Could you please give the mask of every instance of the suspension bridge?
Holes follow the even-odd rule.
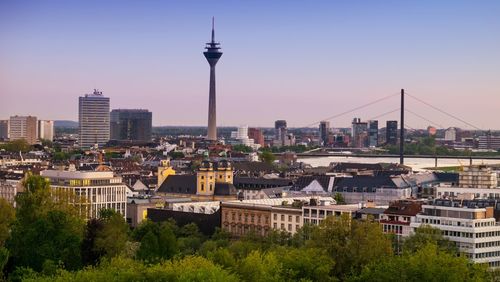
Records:
[[[416,130],[405,122],[405,114],[409,114],[427,122],[432,126],[440,128],[446,128],[440,123],[432,120],[418,113],[418,111],[414,111],[405,106],[405,98],[407,97],[460,123],[476,130],[482,131],[484,130],[471,123],[439,107],[420,98],[410,94],[401,89],[401,93],[396,93],[379,98],[364,104],[311,123],[303,127],[311,127],[318,124],[322,121],[330,121],[346,115],[356,113],[358,111],[398,96],[400,97],[400,107],[374,116],[368,120],[374,120],[387,115],[399,112],[400,116],[399,122],[400,126],[399,131],[399,155],[389,154],[369,154],[363,153],[361,154],[351,153],[347,155],[343,152],[337,152],[333,151],[327,152],[323,150],[313,150],[303,153],[296,154],[299,157],[327,157],[332,156],[355,157],[380,158],[399,158],[400,164],[404,164],[404,158],[431,158],[436,160],[436,165],[438,159],[469,159],[471,164],[473,159],[483,159],[500,160],[500,156],[477,156],[465,155],[461,156],[441,155],[405,155],[404,149],[405,145],[405,129],[409,129]],[[342,148],[346,150],[352,150],[356,148]]]

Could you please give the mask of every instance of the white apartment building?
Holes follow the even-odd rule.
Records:
[[[417,215],[415,221],[410,224],[413,230],[423,225],[428,225],[440,229],[444,237],[455,243],[461,252],[474,262],[479,263],[487,263],[491,267],[500,267],[500,226],[494,217],[494,207],[478,207],[477,202],[455,202],[447,200],[436,200],[433,204],[422,205],[422,213]]]
[[[41,139],[46,140],[53,141],[54,137],[54,121],[50,120],[39,120],[38,123],[38,138]]]
[[[319,225],[326,217],[331,216],[340,216],[344,214],[348,214],[350,218],[354,217],[355,212],[361,209],[361,206],[357,204],[341,205],[336,205],[331,202],[320,202],[316,205],[303,206],[302,209],[303,224]]]
[[[434,188],[435,190],[435,194],[436,198],[452,198],[473,199],[500,199],[500,188],[465,188],[446,186],[439,186]]]
[[[91,171],[61,170],[45,170],[39,174],[49,180],[53,189],[66,189],[81,198],[77,198],[75,204],[79,206],[82,213],[87,212],[87,218],[97,218],[101,209],[113,209],[126,217],[127,190],[127,186],[122,183],[122,178],[115,176],[112,171]]]
[[[445,131],[445,135],[444,140],[447,141],[455,141],[456,139],[457,133],[457,129],[453,127],[451,127],[446,130]]]

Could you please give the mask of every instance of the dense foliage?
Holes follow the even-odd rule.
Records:
[[[27,192],[18,196],[15,210],[8,202],[0,201],[0,260],[0,268],[4,268],[5,278],[12,281],[145,281],[153,280],[168,281],[486,281],[494,279],[495,273],[486,271],[486,266],[471,263],[457,252],[456,248],[435,229],[424,227],[395,247],[393,238],[382,233],[379,223],[368,220],[353,220],[348,217],[328,217],[318,226],[306,225],[293,236],[285,232],[274,231],[264,238],[251,233],[241,238],[233,238],[226,232],[219,229],[210,237],[202,235],[195,224],[189,224],[179,227],[172,221],[157,223],[146,221],[133,230],[129,229],[122,216],[111,210],[102,210],[100,218],[85,222],[75,207],[58,200],[70,195],[54,195],[46,181],[42,177],[31,176],[25,183]]]
[[[237,152],[248,153],[253,152],[253,149],[251,147],[241,144],[237,144],[232,146],[232,151]]]
[[[8,143],[2,144],[0,146],[0,150],[2,150],[2,149],[9,152],[21,152],[25,153],[31,150],[32,147],[31,146],[27,141],[23,139],[18,139],[20,140],[15,140],[7,142]]]

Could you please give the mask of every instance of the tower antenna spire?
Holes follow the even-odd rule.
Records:
[[[212,31],[211,42],[213,43],[215,42],[215,38],[214,23],[214,17],[212,17]]]

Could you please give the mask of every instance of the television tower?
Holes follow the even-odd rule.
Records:
[[[220,43],[215,42],[214,19],[212,17],[212,27],[211,42],[207,43],[205,49],[207,50],[203,53],[208,62],[210,66],[210,73],[209,96],[208,124],[207,139],[211,141],[217,141],[216,115],[216,90],[215,71],[215,67],[219,59],[222,55],[222,52],[220,50]]]

